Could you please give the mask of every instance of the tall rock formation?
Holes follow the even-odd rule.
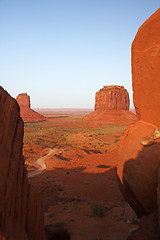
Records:
[[[20,116],[20,112],[19,107],[15,99],[14,99],[0,86],[0,154],[0,239],[7,240],[45,240],[46,238],[44,229],[43,214],[41,203],[39,196],[36,190],[28,183],[27,174],[24,165],[24,160],[22,155],[23,139],[23,122]]]
[[[96,93],[95,102],[95,111],[84,117],[84,120],[91,121],[95,121],[99,123],[128,124],[136,121],[136,115],[129,111],[129,95],[126,89],[122,86],[111,85],[109,86],[105,86]]]
[[[31,97],[26,94],[28,93],[22,93],[18,95],[16,99],[20,107],[20,113],[22,118],[24,122],[30,122],[45,121],[46,119],[46,117],[45,117],[31,109],[30,98]]]
[[[96,93],[95,102],[95,110],[129,110],[129,95],[126,89],[122,86],[119,86],[112,85],[108,86],[105,86]]]
[[[132,44],[132,67],[133,89],[133,93],[134,103],[138,118],[143,120],[154,124],[160,126],[160,90],[159,92],[160,86],[160,10],[158,10],[140,27],[134,40]]]
[[[159,90],[160,86],[160,9],[158,9],[139,29],[132,45],[132,79],[134,95],[133,95],[135,107],[139,121],[138,121],[127,128],[121,143],[117,172],[120,180],[120,186],[124,197],[133,208],[139,217],[156,213],[156,219],[160,217],[160,183],[158,173],[160,170],[160,139],[155,140],[155,144],[148,146],[143,146],[139,143],[143,137],[148,137],[154,134],[156,128],[160,127],[160,94]],[[137,238],[136,233],[135,236],[128,239],[145,239],[147,238]],[[158,234],[157,238],[149,237],[147,239],[160,239]],[[159,222],[159,231],[160,229],[160,220]],[[147,231],[146,227],[145,231]]]

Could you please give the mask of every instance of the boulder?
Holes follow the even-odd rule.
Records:
[[[136,115],[132,112],[129,111],[129,95],[126,89],[122,86],[110,85],[112,86],[104,86],[100,91],[96,93],[95,102],[95,108],[94,112],[91,113],[83,118],[83,119],[87,121],[96,122],[100,124],[108,123],[115,124],[129,124],[134,122],[137,120]]]
[[[40,198],[37,190],[32,187],[28,182],[27,173],[25,169],[24,160],[22,155],[23,141],[23,122],[20,116],[20,110],[16,100],[11,97],[1,86],[0,88],[0,157],[0,225],[0,239],[7,240],[15,240],[19,239],[28,240],[45,240],[46,238],[44,227],[44,219],[42,207]]]
[[[158,138],[153,145],[149,146],[142,146],[140,143],[141,138],[144,137],[151,136],[154,132],[156,126],[141,120],[131,125],[126,129],[124,135],[122,140],[121,138],[119,160],[118,162],[117,171],[120,181],[120,187],[122,191],[123,195],[125,199],[132,207],[136,213],[140,217],[152,213],[156,209],[157,205],[157,193],[156,195],[157,187],[157,173],[160,166],[160,141]]]
[[[30,98],[31,97],[26,94],[28,93],[22,93],[18,95],[16,99],[20,107],[20,114],[24,122],[30,122],[45,121],[46,119],[47,118],[42,115],[31,109]]]

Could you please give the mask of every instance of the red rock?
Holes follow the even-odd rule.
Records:
[[[120,153],[119,160],[117,168],[117,172],[121,182],[121,189],[124,197],[126,201],[128,201],[139,217],[150,213],[156,209],[157,195],[156,193],[157,189],[157,172],[160,165],[160,143],[157,139],[156,144],[149,146],[143,146],[139,143],[142,137],[152,135],[156,126],[143,121],[139,121],[134,124],[130,125],[126,130],[123,138],[121,141]]]
[[[132,44],[132,66],[133,90],[134,104],[138,118],[143,120],[154,124],[160,126],[160,90],[159,92],[160,86],[160,9],[158,9],[151,17],[144,22],[144,24],[140,27]]]
[[[46,119],[47,118],[43,116],[35,111],[31,109],[30,102],[30,96],[27,95],[27,93],[22,93],[18,95],[16,99],[20,107],[20,113],[22,118],[24,122],[30,122],[45,121]]]
[[[158,220],[159,230],[160,228],[160,167],[158,170],[157,185],[157,214]]]
[[[0,162],[1,160],[0,169],[0,239],[13,240],[21,239],[28,240],[45,240],[46,238],[44,228],[44,221],[42,208],[41,203],[38,192],[32,186],[28,184],[27,174],[24,165],[24,160],[22,155],[23,139],[23,122],[20,116],[20,112],[19,107],[15,99],[14,99],[5,91],[0,87],[0,156]]]
[[[95,111],[84,117],[84,120],[89,121],[95,121],[99,123],[100,124],[106,123],[119,124],[129,124],[135,122],[137,119],[135,114],[129,111],[129,95],[127,91],[123,86],[118,86],[112,85],[110,86],[104,86],[100,91],[96,93],[95,102]]]
[[[158,231],[157,219],[156,212],[155,212],[147,216],[143,216],[140,220],[139,224],[140,226],[139,230],[136,231],[131,234],[127,239],[128,240],[159,240]]]
[[[110,85],[112,86],[104,86],[100,91],[96,93],[95,102],[95,110],[129,110],[129,95],[126,89],[122,86]]]
[[[139,141],[144,137],[148,137],[152,135],[160,123],[160,115],[159,111],[160,105],[160,96],[159,92],[160,82],[160,50],[159,52],[160,44],[160,9],[152,15],[139,29],[132,46],[132,71],[134,95],[133,95],[135,107],[139,120],[139,121],[127,128],[121,143],[118,166],[117,167],[117,171],[120,181],[121,190],[126,201],[128,201],[139,217],[150,214],[154,212],[159,213],[159,203],[160,205],[159,196],[159,182],[158,173],[160,166],[160,139],[157,139],[153,145],[147,146],[142,146]],[[128,239],[149,239],[151,238],[130,238]],[[152,239],[159,239],[160,236],[156,234],[157,237]]]
[[[27,95],[27,93],[22,93],[18,95],[16,99],[20,107],[24,107],[31,108],[30,101],[30,96]]]
[[[136,121],[136,115],[133,113],[129,111],[123,110],[96,110],[83,118],[84,120],[89,121],[95,121],[99,123],[100,124],[106,123],[115,124],[128,124],[132,123]]]

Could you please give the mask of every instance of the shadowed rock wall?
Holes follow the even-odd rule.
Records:
[[[41,201],[37,192],[32,186],[28,184],[27,174],[24,165],[24,160],[22,155],[23,139],[23,122],[20,116],[20,112],[19,107],[15,99],[14,99],[0,86],[0,239],[15,240],[43,240],[47,238],[45,236],[43,214],[41,203]]]

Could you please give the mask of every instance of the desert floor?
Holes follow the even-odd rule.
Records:
[[[82,120],[84,114],[60,114],[58,115],[46,115],[49,117],[47,122],[29,123],[25,123],[24,147],[23,152],[28,172],[31,177],[29,181],[39,189],[41,196],[45,217],[45,224],[59,224],[64,226],[71,234],[71,240],[125,240],[129,234],[139,228],[138,219],[129,205],[124,201],[119,189],[116,171],[116,167],[118,159],[118,151],[120,138],[123,134],[126,126],[109,124],[99,126],[95,123],[87,123]],[[40,167],[35,160],[47,155],[44,161],[46,166],[41,173],[34,176],[31,176]],[[50,147],[54,150],[47,156]]]

